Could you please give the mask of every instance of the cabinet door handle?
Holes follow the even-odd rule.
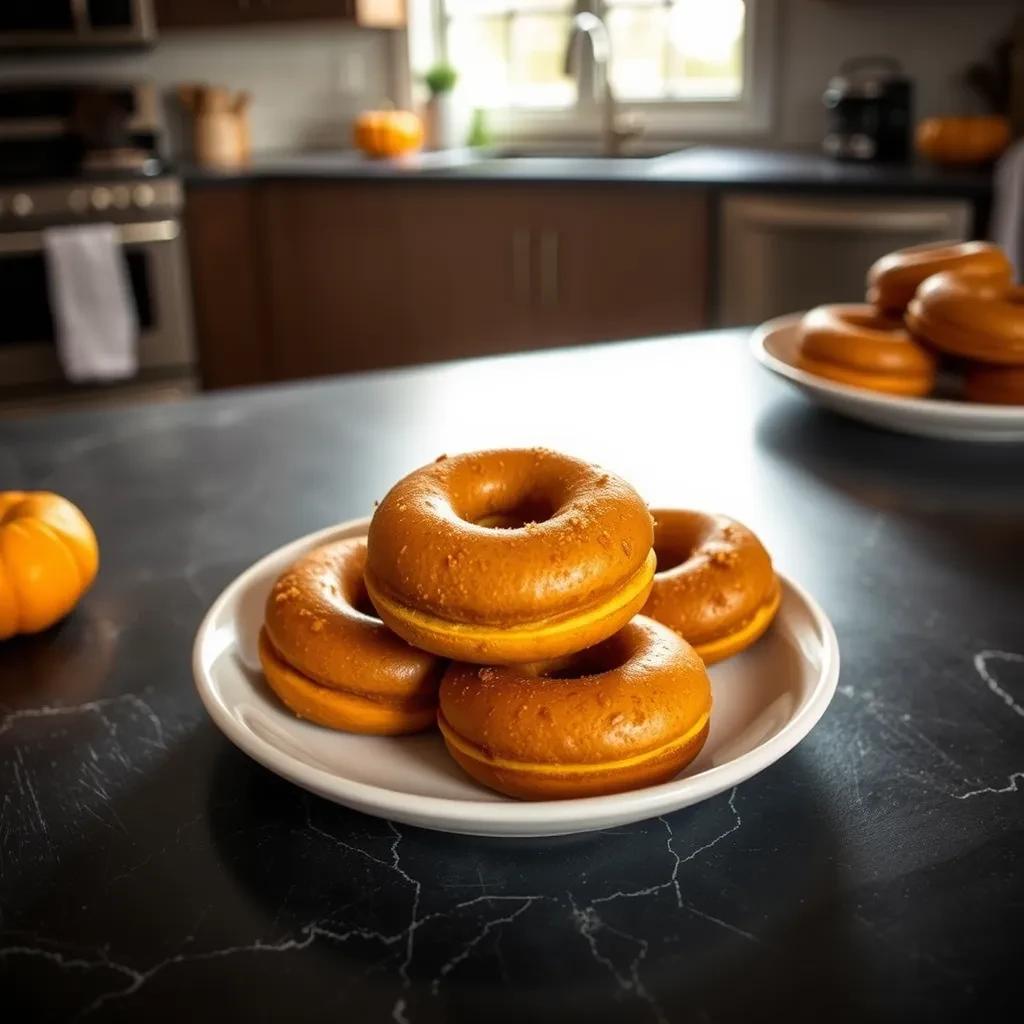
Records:
[[[560,241],[558,232],[550,229],[546,229],[541,233],[540,244],[541,278],[541,304],[546,307],[552,307],[558,304],[559,298],[559,245]]]
[[[520,227],[513,230],[512,239],[512,269],[513,289],[516,303],[527,306],[530,302],[531,282],[530,252],[531,244],[531,234],[529,228]]]

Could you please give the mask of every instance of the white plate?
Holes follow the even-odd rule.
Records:
[[[766,768],[794,747],[820,719],[835,692],[839,670],[839,651],[833,627],[816,602],[797,585],[784,578],[781,608],[769,632],[751,649],[712,668],[714,702],[709,739],[698,758],[674,781],[628,793],[572,800],[526,802],[510,799],[475,784],[449,757],[437,732],[402,738],[359,736],[332,731],[296,718],[280,704],[263,681],[256,650],[266,597],[276,577],[294,560],[320,543],[366,533],[368,520],[362,518],[309,535],[266,556],[235,579],[215,601],[198,630],[193,653],[193,669],[200,697],[217,725],[233,743],[270,770],[312,792],[365,813],[431,829],[489,836],[547,836],[600,829],[664,814],[719,794]]]
[[[1024,440],[1024,406],[1001,406],[950,400],[943,398],[911,398],[887,395],[826,380],[797,367],[798,324],[803,314],[796,313],[774,319],[756,328],[751,339],[752,353],[761,364],[798,387],[814,401],[831,410],[861,421],[896,432],[959,441],[1011,442]]]

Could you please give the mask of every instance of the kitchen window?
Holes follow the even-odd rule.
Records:
[[[611,43],[610,83],[619,107],[640,112],[650,133],[668,135],[766,130],[770,110],[772,37],[774,28],[775,0],[519,0],[424,0],[417,6],[429,8],[435,54],[442,54],[458,71],[465,100],[488,111],[492,125],[500,134],[570,134],[589,131],[596,114],[591,104],[577,101],[577,82],[565,73],[565,54],[573,13],[589,10],[605,20]]]

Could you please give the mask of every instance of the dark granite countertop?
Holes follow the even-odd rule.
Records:
[[[1024,493],[1021,448],[958,445],[879,433],[817,410],[752,364],[739,331],[421,368],[203,398],[176,404],[0,422],[4,485],[64,492],[93,518],[104,558],[97,584],[62,626],[0,646],[0,1005],[9,1021],[205,1021],[586,1022],[992,1020],[1016,988],[1022,920],[1021,833],[1024,766],[1024,633],[1021,629]],[[397,476],[445,450],[541,442],[599,460],[632,480],[651,502],[725,510],[757,528],[781,567],[815,594],[835,622],[844,656],[838,695],[818,727],[787,757],[728,793],[663,818],[605,832],[546,840],[477,840],[391,825],[315,798],[265,771],[231,746],[206,717],[192,684],[189,647],[201,615],[222,587],[262,553],[322,525],[364,514]]]
[[[468,150],[418,154],[397,160],[371,160],[354,151],[309,153],[256,158],[248,168],[226,171],[190,166],[181,168],[189,184],[196,185],[271,180],[307,180],[521,182],[624,184],[654,184],[722,189],[742,188],[984,198],[992,192],[991,171],[943,169],[922,163],[896,164],[843,164],[813,152],[698,145],[661,156],[645,158],[608,159],[576,156],[541,156],[506,158]]]

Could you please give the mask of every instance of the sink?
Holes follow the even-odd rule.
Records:
[[[653,149],[640,146],[628,147],[621,153],[609,154],[593,143],[582,143],[573,145],[558,145],[512,146],[498,147],[487,151],[485,159],[506,160],[530,160],[545,159],[568,160],[588,159],[607,160],[647,160],[667,156],[682,151],[687,146],[677,144],[670,147]]]
[[[534,179],[566,178],[590,164],[596,170],[600,165],[602,175],[628,178],[664,173],[663,164],[671,163],[690,147],[677,144],[669,148],[651,148],[631,147],[614,157],[604,153],[596,143],[581,143],[572,145],[530,146],[505,146],[482,150],[446,167],[442,173],[455,175],[465,173]]]

